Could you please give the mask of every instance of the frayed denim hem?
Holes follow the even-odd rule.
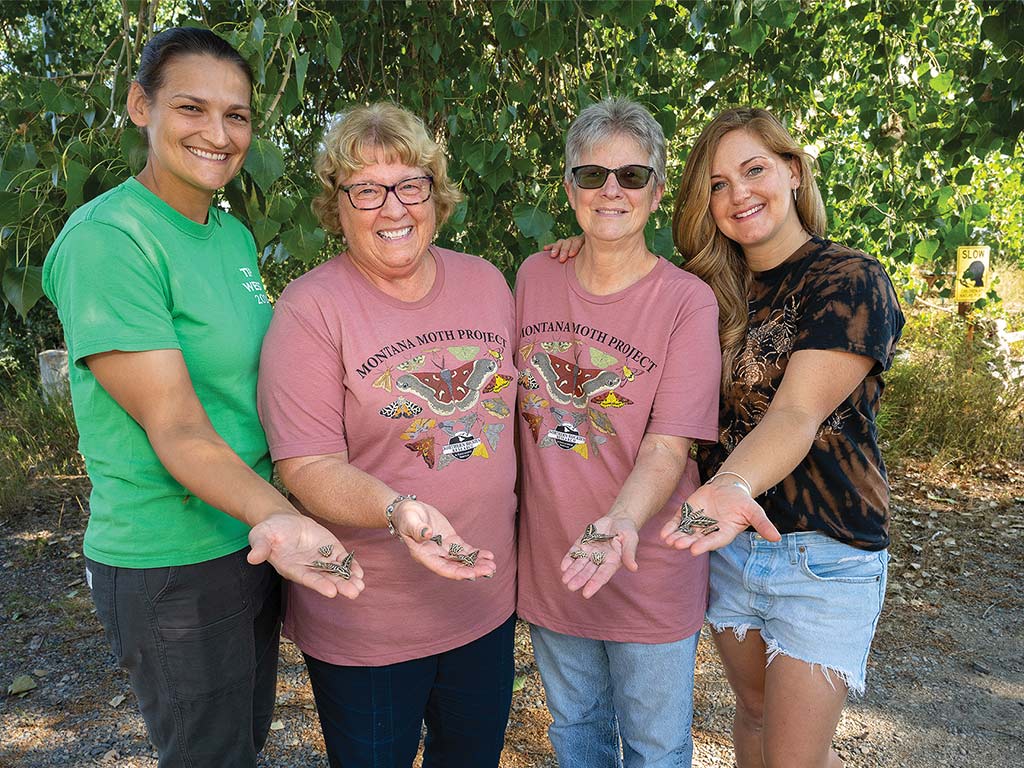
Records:
[[[866,689],[866,681],[854,673],[802,658],[782,648],[774,638],[766,637],[763,629],[757,628],[761,633],[763,641],[766,647],[766,669],[779,654],[808,664],[812,673],[817,669],[821,671],[830,686],[835,690],[835,683],[833,678],[838,678],[852,695],[856,697],[862,697]],[[747,633],[754,625],[747,623],[732,624],[726,623],[711,623],[712,630],[719,634],[731,628],[737,641],[741,643],[745,640]]]
[[[751,623],[742,623],[738,624],[722,623],[720,624],[709,622],[712,629],[715,633],[721,633],[728,629],[732,629],[735,636],[738,642],[743,642],[747,633],[753,626]]]

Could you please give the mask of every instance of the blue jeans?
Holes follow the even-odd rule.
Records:
[[[113,567],[86,559],[87,577],[97,612],[118,665],[127,671],[152,743],[159,753],[159,768],[252,768],[269,732],[276,688],[281,599],[280,578],[270,564],[249,565],[245,550],[194,565],[139,569]]]
[[[554,723],[548,731],[561,768],[620,768],[624,761],[626,768],[665,768],[691,765],[693,748],[691,731],[695,658],[699,632],[676,642],[654,644],[612,642],[569,636],[531,624],[531,639]]]
[[[427,727],[422,768],[479,768],[498,767],[512,698],[515,615],[496,629],[467,645],[434,655],[378,667],[340,666],[305,656],[331,768],[409,768],[417,752],[423,722]]]

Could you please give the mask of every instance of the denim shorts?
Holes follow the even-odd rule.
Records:
[[[706,618],[717,633],[730,628],[741,642],[750,628],[760,631],[767,653],[766,666],[780,653],[821,668],[827,678],[839,677],[854,694],[864,694],[867,658],[883,602],[887,574],[888,552],[860,550],[816,531],[785,534],[780,542],[770,542],[755,533],[744,532],[727,546],[710,554],[710,603]]]

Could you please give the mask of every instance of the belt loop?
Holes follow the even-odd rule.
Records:
[[[799,537],[795,535],[785,535],[787,545],[790,563],[794,565],[798,563]]]

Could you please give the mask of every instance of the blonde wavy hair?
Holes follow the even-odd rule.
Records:
[[[463,196],[447,174],[447,159],[441,146],[431,137],[422,120],[398,105],[386,101],[365,106],[358,106],[344,112],[324,137],[323,145],[314,162],[314,170],[322,189],[312,203],[312,208],[324,229],[335,234],[342,234],[338,212],[338,197],[343,194],[341,183],[353,173],[374,162],[378,150],[388,161],[423,168],[433,177],[433,197],[438,228],[447,220]]]
[[[675,202],[673,216],[673,236],[676,247],[684,260],[683,268],[698,276],[711,286],[719,302],[719,329],[723,360],[723,387],[731,384],[733,363],[744,342],[748,325],[747,292],[752,278],[741,248],[718,230],[710,211],[711,181],[711,165],[720,142],[725,135],[736,130],[745,130],[753,134],[771,151],[787,160],[796,159],[800,166],[800,185],[795,191],[797,212],[804,229],[822,238],[827,230],[825,208],[813,174],[814,159],[803,150],[776,117],[766,110],[757,108],[732,108],[719,113],[704,129],[694,145],[686,162]]]

